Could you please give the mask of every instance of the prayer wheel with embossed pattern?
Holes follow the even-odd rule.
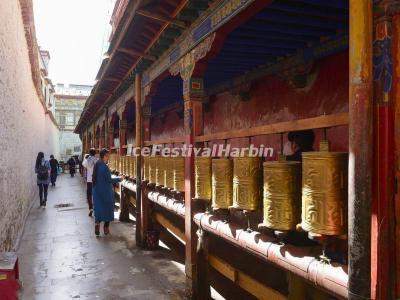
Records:
[[[263,190],[264,212],[263,226],[276,230],[283,231],[295,230],[297,225],[301,219],[301,163],[299,162],[280,160],[282,161],[270,162],[266,162],[263,164],[264,184]]]
[[[149,156],[144,156],[142,157],[143,167],[143,180],[144,180],[148,181],[149,179]]]
[[[185,186],[184,167],[184,157],[174,157],[173,159],[174,173],[174,190],[177,191],[183,192],[185,190]]]
[[[262,205],[262,198],[261,194],[262,186],[261,182],[262,172],[262,165],[260,157],[238,157],[233,159],[233,208],[244,210],[258,210]]]
[[[135,156],[130,157],[132,158],[132,178],[136,178],[137,176],[137,157]]]
[[[149,162],[148,167],[149,165],[148,175],[148,179],[149,183],[156,183],[156,177],[157,161],[157,157],[155,156],[150,156],[149,158]]]
[[[116,172],[120,173],[121,171],[121,156],[117,154],[116,155],[116,159],[117,157],[116,162]]]
[[[133,156],[129,156],[127,157],[128,163],[128,176],[131,178],[133,178],[134,161],[134,157]]]
[[[302,228],[310,233],[324,235],[341,235],[346,233],[347,219],[347,179],[348,153],[321,151],[319,152],[305,152],[302,154],[303,160],[302,185]]]
[[[121,156],[121,173],[124,175],[126,175],[126,156]]]
[[[110,154],[109,164],[108,164],[111,171],[113,171],[115,168],[115,154]]]
[[[212,207],[215,209],[227,209],[232,206],[233,196],[233,163],[231,159],[227,158],[220,158],[216,159],[212,159]]]
[[[165,162],[165,158],[161,156],[157,156],[156,163],[156,185],[159,186],[163,186],[164,184],[164,178]]]
[[[196,157],[194,165],[195,169],[195,199],[201,199],[211,201],[212,196],[211,179],[212,181],[211,170],[211,157]]]
[[[164,186],[170,189],[173,189],[174,187],[174,165],[173,158],[171,157],[165,157],[164,166]]]

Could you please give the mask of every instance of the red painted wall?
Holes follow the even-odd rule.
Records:
[[[177,137],[184,135],[184,123],[183,114],[181,114],[181,119],[178,115],[176,111],[169,111],[163,115],[159,115],[151,119],[151,140],[156,140]]]
[[[218,95],[210,102],[208,111],[204,113],[204,134],[207,134],[287,121],[312,117],[324,114],[330,114],[348,111],[348,55],[347,51],[323,59],[317,62],[315,66],[317,71],[312,83],[306,89],[298,90],[291,87],[287,81],[276,76],[264,78],[253,82],[250,93],[250,101],[241,101],[239,97],[227,92]],[[162,124],[160,116],[152,119],[151,131],[153,140],[183,135],[183,119],[179,119],[175,112],[169,112]],[[275,154],[280,148],[280,135],[261,136],[250,138],[244,138],[229,140],[230,146],[248,146],[249,140],[256,145],[262,144],[276,149]],[[333,151],[348,151],[348,126],[342,126],[328,130],[328,137],[331,142]],[[315,130],[316,136],[315,148],[317,151],[319,141],[322,135],[322,130]]]

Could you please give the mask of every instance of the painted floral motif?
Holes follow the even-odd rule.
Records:
[[[373,44],[374,50],[374,55],[373,62],[374,70],[373,75],[375,81],[383,80],[383,88],[385,93],[390,92],[392,85],[393,67],[392,62],[391,49],[392,41],[390,36],[388,33],[388,28],[386,23],[382,23],[377,25],[376,34],[376,39]]]

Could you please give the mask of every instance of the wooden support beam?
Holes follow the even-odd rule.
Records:
[[[163,215],[162,214],[158,212],[154,212],[152,215],[153,219],[158,222],[158,223],[169,231],[178,238],[178,239],[181,243],[185,244],[185,232],[175,225]]]
[[[128,55],[132,57],[142,57],[145,59],[149,60],[154,61],[157,59],[155,56],[149,55],[146,54],[138,51],[132,50],[134,49],[122,48],[118,48],[118,50],[117,51]]]
[[[209,255],[208,259],[210,266],[230,280],[254,296],[258,299],[273,300],[285,300],[289,299],[286,296],[271,288],[266,286],[243,272],[235,268],[223,260],[213,255]]]
[[[137,202],[135,197],[130,194],[129,193],[128,199],[129,203],[130,203],[134,206],[136,207]]]
[[[195,137],[195,142],[202,142],[214,140],[222,140],[236,138],[240,138],[252,136],[266,135],[270,134],[283,133],[296,130],[314,129],[331,127],[344,125],[348,125],[349,121],[348,112],[344,113],[341,113],[329,115],[324,115],[316,117],[304,119],[290,121],[277,123],[255,127],[223,132],[216,133]]]
[[[185,22],[177,20],[167,17],[161,15],[156,13],[141,9],[136,11],[136,14],[155,20],[159,22],[172,24],[185,29],[187,28],[187,25],[185,23]]]

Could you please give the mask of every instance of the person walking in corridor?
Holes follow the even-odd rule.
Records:
[[[93,184],[94,216],[95,214],[95,233],[97,237],[100,235],[100,223],[104,221],[104,234],[107,235],[110,233],[109,228],[110,222],[114,220],[114,204],[115,202],[114,197],[113,184],[121,181],[122,179],[118,177],[112,177],[109,169],[107,165],[109,158],[109,151],[106,149],[102,149],[100,152],[100,158],[95,164],[92,178]]]
[[[54,157],[54,155],[50,155],[50,160],[51,172],[50,177],[51,183],[53,187],[56,185],[57,176],[59,167],[59,163],[58,162]]]
[[[44,208],[46,207],[48,190],[48,186],[50,182],[50,177],[51,167],[49,161],[45,160],[43,152],[39,152],[36,159],[35,168],[35,172],[37,175],[37,184],[39,188],[40,207]]]
[[[70,175],[72,177],[74,177],[76,170],[76,162],[74,158],[75,157],[71,157],[68,161],[67,164],[68,162]]]
[[[84,159],[82,163],[82,165],[85,170],[86,181],[87,187],[87,201],[89,209],[89,217],[92,217],[93,213],[92,189],[92,181],[93,169],[95,164],[97,160],[95,156],[96,154],[96,150],[92,148],[92,149],[89,150],[89,156]]]

